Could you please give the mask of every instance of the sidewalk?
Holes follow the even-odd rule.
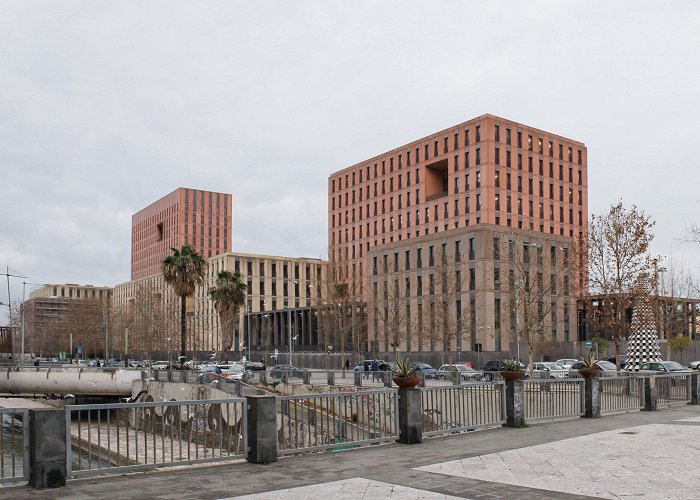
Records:
[[[22,486],[0,488],[0,499],[50,498],[92,499],[97,497],[118,498],[150,498],[209,499],[250,495],[254,498],[353,498],[463,498],[478,499],[511,498],[515,499],[638,498],[651,499],[700,498],[700,469],[696,461],[700,445],[700,407],[690,405],[653,412],[642,412],[592,419],[578,419],[542,424],[520,429],[501,428],[426,440],[420,445],[384,445],[337,452],[283,458],[270,465],[253,465],[243,462],[223,465],[162,470],[153,472],[73,480],[65,488],[41,491]]]

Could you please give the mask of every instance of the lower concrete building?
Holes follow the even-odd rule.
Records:
[[[367,255],[366,266],[368,274],[368,335],[371,352],[384,353],[394,350],[423,353],[509,352],[514,355],[523,350],[520,356],[525,359],[528,345],[577,341],[575,284],[570,269],[571,238],[552,234],[481,224],[473,227],[457,228],[435,235],[430,235],[372,248]]]

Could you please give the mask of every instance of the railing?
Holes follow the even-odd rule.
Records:
[[[562,418],[568,418],[582,415],[585,411],[584,396],[584,379],[557,379],[545,380],[535,379],[523,381],[524,389],[524,417],[526,421],[551,420]]]
[[[599,378],[599,387],[600,411],[601,415],[633,411],[637,411],[645,407],[644,377],[624,376],[616,376],[614,377],[603,377]]]
[[[66,405],[66,432],[71,438],[71,446],[67,446],[68,475],[74,477],[159,467],[229,460],[244,457],[247,449],[246,428],[246,398],[212,400],[79,405]]]
[[[427,436],[471,430],[481,427],[499,425],[505,422],[505,384],[502,382],[486,383],[477,382],[459,385],[421,387],[423,424],[423,435]]]
[[[283,396],[277,396],[278,416],[278,450],[280,455],[308,451],[336,451],[363,445],[395,440],[398,436],[398,424],[397,391],[393,389]]]
[[[657,393],[657,405],[670,406],[685,404],[691,400],[691,374],[677,374],[669,373],[652,376],[654,381]]]
[[[28,480],[29,476],[29,426],[28,409],[10,408],[0,408],[0,415],[2,422],[0,429],[0,483]]]

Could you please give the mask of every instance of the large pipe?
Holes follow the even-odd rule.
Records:
[[[66,371],[53,369],[30,371],[17,371],[10,368],[0,372],[0,393],[21,394],[63,394],[109,396],[132,396],[132,381],[141,379],[141,370],[124,370],[108,371],[84,369]]]

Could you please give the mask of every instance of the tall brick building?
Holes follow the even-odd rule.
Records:
[[[417,281],[428,283],[435,274],[434,266],[425,254],[417,261],[418,246],[443,250],[460,281],[452,310],[469,309],[471,349],[505,350],[511,346],[502,329],[516,330],[517,318],[527,314],[514,298],[515,291],[506,294],[500,276],[511,276],[511,288],[521,281],[516,268],[529,277],[530,270],[522,270],[523,259],[528,258],[527,265],[560,266],[573,238],[585,233],[587,221],[587,151],[583,143],[491,115],[484,115],[425,137],[331,174],[328,181],[329,205],[329,257],[343,279],[356,279],[372,283],[374,291],[365,291],[365,298],[384,296],[386,310],[387,281],[398,282],[400,274],[402,291],[413,325],[427,303],[436,299],[429,286],[418,287]],[[546,330],[557,340],[574,340],[576,312],[574,299],[560,286],[547,295]],[[420,337],[431,325],[419,324],[401,346],[410,350],[435,350],[434,342],[421,342]],[[369,322],[369,336],[375,350],[387,349],[387,340],[382,338],[382,314],[376,314]],[[515,248],[505,257],[494,258],[494,241],[503,248]],[[533,268],[532,273],[558,276],[563,270],[552,267],[544,269]],[[463,349],[460,338],[444,342],[444,350]],[[376,261],[386,273],[399,273],[392,279],[370,268]],[[538,259],[528,260],[529,247],[537,247]],[[506,315],[494,309],[494,305],[505,308]],[[376,303],[375,311],[381,312],[382,304]],[[473,251],[464,250],[466,245],[473,246]],[[501,315],[514,321],[501,321]]]
[[[141,210],[132,217],[131,279],[134,280],[160,274],[162,260],[171,253],[169,248],[190,245],[201,255],[206,258],[230,252],[232,248],[231,228],[232,224],[232,198],[230,194],[221,193],[185,188],[179,188]]]

